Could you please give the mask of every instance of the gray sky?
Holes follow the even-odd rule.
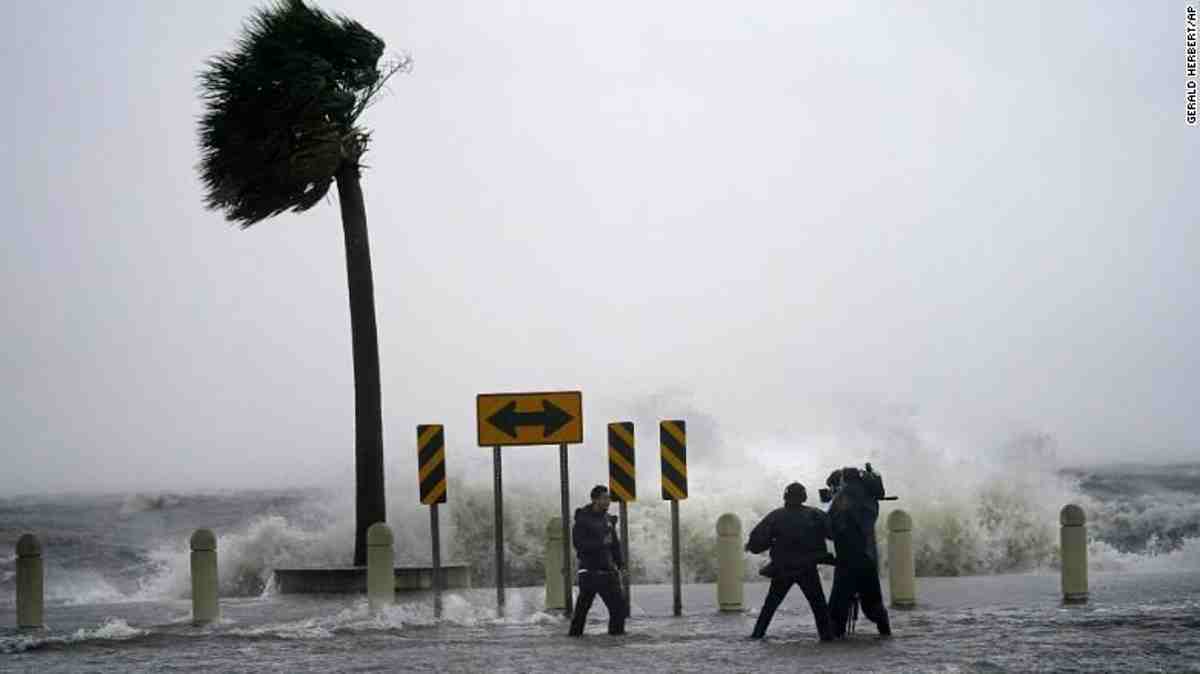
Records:
[[[583,389],[587,419],[586,470],[599,471],[604,422],[640,415],[703,415],[721,430],[720,451],[729,455],[817,436],[854,438],[853,430],[891,416],[928,438],[957,437],[956,446],[983,453],[1019,433],[1047,433],[1064,462],[1195,458],[1200,447],[1198,214],[1200,129],[1184,126],[1183,2],[929,3],[922,9],[899,9],[899,3],[371,2],[320,3],[351,14],[416,62],[365,120],[375,133],[365,183],[380,328],[388,480],[413,481],[414,424],[443,422],[460,470],[486,480],[486,450],[473,448],[476,392]],[[4,92],[0,200],[4,205],[0,382],[0,494],[76,489],[146,489],[315,483],[352,476],[352,380],[344,258],[336,201],[239,231],[203,207],[196,165],[197,74],[205,58],[231,47],[250,3],[7,2],[0,31],[0,87]],[[638,428],[649,465],[654,428]]]

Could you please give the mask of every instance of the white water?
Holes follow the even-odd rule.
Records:
[[[670,575],[669,507],[658,498],[657,452],[649,451],[657,418],[688,417],[690,498],[680,506],[684,580],[705,581],[714,577],[715,520],[725,511],[739,515],[745,531],[778,503],[784,486],[795,479],[807,485],[812,502],[830,470],[871,460],[899,501],[884,503],[879,535],[891,508],[902,507],[912,515],[919,575],[958,575],[1024,572],[1057,568],[1058,512],[1065,503],[1078,503],[1088,512],[1091,533],[1090,564],[1093,571],[1200,569],[1200,538],[1169,541],[1158,533],[1195,528],[1200,521],[1200,471],[1193,467],[1172,476],[1187,483],[1167,490],[1153,468],[1120,469],[1110,482],[1136,492],[1097,500],[1080,489],[1084,472],[1064,472],[1051,437],[1022,433],[989,445],[976,446],[926,428],[909,414],[882,414],[850,425],[851,431],[731,441],[711,417],[663,397],[639,407],[639,501],[630,505],[631,563],[636,583],[668,582]],[[221,589],[224,596],[256,596],[270,590],[272,569],[285,566],[344,566],[353,542],[352,500],[344,488],[298,492],[289,500],[276,493],[237,492],[202,495],[144,493],[81,508],[78,521],[52,520],[38,527],[63,530],[47,539],[47,597],[52,604],[89,604],[188,597],[189,588],[187,536],[193,526],[207,526],[217,532]],[[556,462],[532,463],[518,452],[505,469],[505,553],[510,585],[541,583],[545,524],[559,513]],[[442,509],[443,560],[471,564],[478,584],[489,584],[493,576],[491,476],[468,478],[454,471],[455,457],[478,456],[477,448],[450,447],[451,499]],[[429,563],[428,509],[417,504],[413,480],[389,479],[389,521],[395,530],[399,563]],[[607,481],[602,463],[575,458],[572,476],[573,510],[590,484]],[[13,561],[0,558],[0,602],[11,598]],[[9,502],[21,518],[38,509],[24,499]],[[118,537],[128,554],[96,555],[115,545]],[[746,575],[753,579],[758,560],[750,557]],[[63,552],[61,541],[75,546]]]

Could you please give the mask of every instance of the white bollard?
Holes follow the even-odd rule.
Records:
[[[193,614],[193,625],[203,625],[219,620],[219,607],[218,596],[219,582],[216,537],[210,529],[197,529],[190,538],[191,556],[191,575]]]
[[[735,514],[727,513],[719,517],[716,524],[718,568],[717,599],[720,611],[743,611],[743,576],[744,558],[742,544],[742,528],[740,520]]]
[[[545,562],[545,609],[565,609],[565,596],[564,579],[562,571],[564,562],[563,558],[561,517],[554,517],[549,520],[546,530],[544,558]]]
[[[1074,504],[1068,504],[1060,511],[1061,535],[1061,580],[1064,603],[1087,603],[1088,597],[1087,542],[1086,517],[1082,508]]]
[[[17,561],[16,582],[17,624],[18,628],[42,628],[44,624],[44,569],[41,544],[33,533],[21,535],[16,544]]]
[[[888,532],[888,558],[891,606],[898,609],[906,609],[915,607],[915,568],[912,541],[912,532],[913,526],[911,516],[903,510],[892,510],[887,520]]]
[[[390,528],[385,522],[378,522],[367,528],[367,589],[369,605],[372,612],[377,612],[395,603],[394,537]]]

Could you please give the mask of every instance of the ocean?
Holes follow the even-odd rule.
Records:
[[[306,597],[276,593],[270,571],[277,566],[346,565],[353,533],[342,493],[316,489],[7,497],[0,503],[0,671],[558,671],[932,671],[955,672],[1040,671],[1200,671],[1200,464],[1054,470],[1049,476],[979,480],[956,491],[921,492],[901,474],[892,482],[915,521],[914,543],[918,567],[918,607],[893,613],[894,638],[880,640],[867,620],[847,642],[818,644],[807,604],[793,589],[763,643],[747,640],[766,587],[754,573],[759,557],[747,556],[745,612],[719,614],[715,598],[714,517],[726,508],[740,515],[747,530],[779,497],[764,493],[735,499],[717,494],[684,502],[684,616],[672,617],[665,505],[644,500],[630,506],[634,606],[626,637],[604,635],[605,608],[598,600],[583,640],[567,639],[565,617],[542,606],[542,530],[559,508],[554,494],[506,484],[507,577],[511,586],[505,616],[497,617],[491,579],[490,484],[463,486],[445,519],[445,558],[475,566],[474,589],[449,591],[442,619],[434,619],[429,593],[404,594],[382,615],[371,615],[363,597]],[[1076,501],[1089,513],[1090,602],[1082,606],[1061,605],[1057,571],[1057,508]],[[199,526],[218,532],[223,620],[205,628],[190,625],[187,538]],[[46,630],[15,630],[15,541],[29,530],[40,535],[46,562]],[[428,563],[427,515],[417,506],[390,509],[400,562]]]

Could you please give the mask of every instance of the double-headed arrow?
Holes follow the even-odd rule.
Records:
[[[543,426],[543,437],[549,437],[560,430],[573,419],[571,415],[548,400],[542,399],[542,411],[530,412],[518,412],[516,401],[511,401],[488,418],[487,422],[512,438],[518,438],[517,427]]]

